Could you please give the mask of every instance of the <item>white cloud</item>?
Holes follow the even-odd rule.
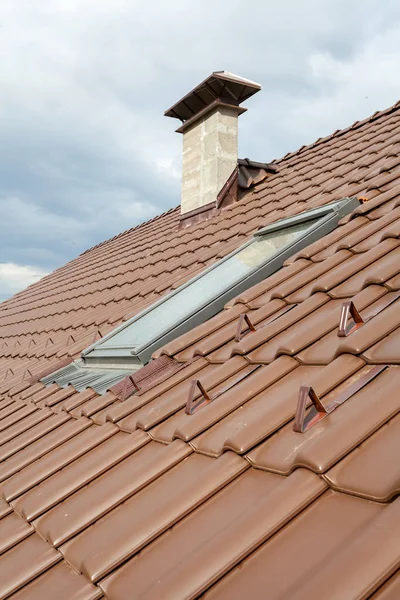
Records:
[[[36,267],[19,265],[11,263],[0,263],[0,301],[36,282],[47,274],[45,271]]]
[[[382,109],[394,104],[400,97],[400,47],[398,43],[400,35],[400,25],[387,31],[384,35],[378,33],[364,43],[356,54],[349,60],[340,60],[326,53],[322,54],[315,54],[310,57],[310,64],[313,78],[318,82],[322,92],[319,97],[306,104],[302,103],[298,106],[299,124],[304,117],[310,122],[312,118],[317,128],[327,121],[327,113],[330,117],[330,121],[337,123],[337,127],[344,126],[355,120],[360,120],[368,116],[378,107]]]
[[[317,138],[330,134],[335,130],[351,125],[354,121],[364,119],[378,110],[384,109],[392,105],[400,99],[400,48],[398,41],[400,34],[400,23],[395,23],[383,33],[377,31],[358,45],[354,52],[344,57],[334,56],[330,51],[311,52],[307,58],[308,81],[315,89],[314,94],[302,93],[281,96],[274,104],[272,114],[285,137],[293,136],[301,145],[313,142]]]

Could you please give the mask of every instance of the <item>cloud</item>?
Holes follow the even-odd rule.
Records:
[[[176,122],[162,117],[165,110],[213,70],[226,69],[262,83],[263,91],[247,102],[249,111],[240,118],[240,154],[264,161],[274,158],[395,102],[400,97],[399,64],[400,6],[392,0],[377,6],[374,0],[308,0],[277,3],[254,0],[247,8],[238,0],[204,1],[196,4],[187,0],[141,2],[134,0],[44,0],[40,2],[6,0],[0,4],[0,125],[2,136],[0,151],[0,261],[22,266],[27,265],[49,272],[89,247],[180,203],[181,136],[174,133]],[[0,297],[8,294],[0,282]]]
[[[26,266],[28,265],[23,266],[11,263],[0,263],[0,301],[15,293],[36,282],[47,274],[47,273],[36,267]]]
[[[334,122],[336,128],[342,128],[373,113],[376,107],[384,108],[393,104],[400,99],[400,48],[398,44],[400,33],[400,24],[389,29],[383,34],[377,34],[371,39],[348,61],[337,58],[326,52],[312,54],[309,59],[309,65],[313,79],[321,90],[318,96],[308,101],[304,99],[292,107],[290,126],[303,136],[319,136],[326,126],[328,111],[330,116],[329,122]],[[311,133],[309,127],[312,122]]]

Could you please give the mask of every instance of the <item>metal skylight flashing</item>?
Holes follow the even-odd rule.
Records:
[[[306,212],[294,215],[275,222],[259,229],[252,235],[255,237],[264,235],[271,232],[275,231],[313,219],[317,218],[321,218],[328,216],[331,218],[335,214],[340,214],[339,219],[347,214],[360,205],[360,204],[357,198],[347,198],[319,207],[313,208]],[[352,208],[348,209],[350,205]]]
[[[70,364],[41,379],[41,382],[47,386],[53,383],[57,383],[60,387],[65,388],[71,385],[78,391],[82,391],[90,387],[99,394],[103,394],[114,385],[118,383],[128,375],[141,367],[130,364],[129,369],[123,368],[109,368],[109,365],[104,365],[102,368],[86,365],[83,360],[77,360]]]
[[[146,364],[154,351],[194,327],[206,321],[220,311],[228,301],[280,269],[287,258],[331,232],[337,225],[340,219],[359,206],[358,198],[345,198],[345,199],[278,221],[259,230],[243,245],[184,284],[114,330],[85,350],[82,355],[85,364],[110,366]]]

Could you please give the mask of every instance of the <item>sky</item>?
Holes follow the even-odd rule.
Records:
[[[226,70],[261,83],[263,90],[245,103],[249,111],[239,118],[239,156],[268,162],[400,100],[400,4],[396,1],[344,0],[254,0],[248,3],[236,0],[167,0],[39,0],[0,0],[0,302],[95,245],[180,203],[181,136],[174,132],[179,122],[163,117],[163,112],[214,70]]]

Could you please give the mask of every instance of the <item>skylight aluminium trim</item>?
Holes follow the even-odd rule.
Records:
[[[243,245],[195,277],[117,328],[83,352],[82,357],[86,364],[113,364],[117,365],[137,363],[146,364],[155,350],[217,314],[227,302],[280,269],[285,260],[302,249],[331,232],[337,225],[340,219],[359,206],[358,198],[346,198],[341,200],[274,223],[259,230]]]
[[[278,221],[256,231],[253,235],[255,237],[260,236],[288,227],[293,226],[299,223],[316,218],[323,217],[327,215],[332,215],[333,212],[341,211],[345,211],[339,218],[341,218],[359,206],[361,202],[356,198],[347,198],[331,203],[326,205],[312,209],[304,213],[301,213]],[[353,206],[354,201],[354,206],[349,210],[347,210],[350,202]]]
[[[65,388],[71,385],[78,391],[82,391],[90,387],[99,394],[102,394],[115,385],[123,380],[127,375],[131,375],[142,366],[131,364],[128,369],[120,367],[118,368],[109,368],[109,364],[104,364],[100,367],[94,367],[86,365],[82,360],[77,360],[40,379],[43,384],[47,386],[55,383],[60,387]]]

